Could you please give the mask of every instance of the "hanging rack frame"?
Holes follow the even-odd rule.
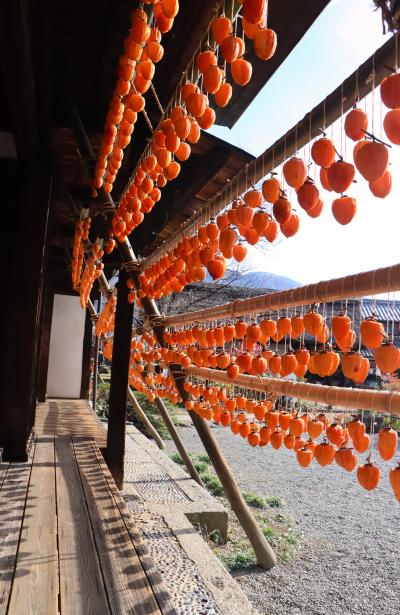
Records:
[[[277,396],[286,396],[308,401],[317,402],[327,405],[349,409],[368,410],[393,416],[400,416],[400,394],[395,392],[330,386],[304,383],[291,380],[245,375],[239,375],[233,382],[225,371],[206,368],[189,367],[185,371],[186,375],[195,377],[210,382],[220,383],[260,392],[273,394]]]

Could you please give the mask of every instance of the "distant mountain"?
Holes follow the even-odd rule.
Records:
[[[301,286],[300,283],[289,278],[264,271],[255,271],[253,272],[248,272],[241,275],[234,283],[236,285],[241,287],[277,290],[286,290],[292,288]]]
[[[285,290],[301,286],[300,283],[289,278],[264,271],[259,271],[247,272],[242,274],[228,269],[223,279],[218,282],[221,284],[229,284],[244,288],[277,290]],[[208,273],[204,282],[208,283],[212,282],[212,280]]]

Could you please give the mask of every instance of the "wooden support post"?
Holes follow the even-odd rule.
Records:
[[[98,365],[99,343],[99,337],[95,334],[94,351],[93,371],[92,386],[93,387],[92,394],[92,400],[93,410],[96,411],[97,396],[98,376]]]
[[[82,399],[89,400],[90,378],[91,366],[90,368],[91,356],[91,352],[93,329],[93,325],[91,316],[88,310],[86,310],[82,356],[82,368],[81,385],[80,398]]]
[[[165,445],[162,439],[157,431],[151,423],[140,405],[136,397],[128,385],[128,397],[133,407],[135,413],[137,417],[144,427],[148,435],[155,441],[157,445],[160,449],[164,449]]]
[[[4,291],[7,298],[4,321],[7,325],[3,332],[2,347],[0,405],[0,446],[4,449],[3,456],[6,461],[27,461],[26,448],[32,421],[32,397],[36,385],[37,331],[40,320],[40,292],[42,279],[52,177],[52,166],[48,155],[36,153],[24,163],[18,178],[20,189],[19,198],[15,200],[14,236],[18,239],[14,243],[10,257],[10,265]]]
[[[92,400],[93,410],[96,411],[97,396],[98,376],[98,366],[99,344],[99,338],[96,334],[95,329],[98,318],[101,308],[101,292],[97,290],[97,309],[91,315],[92,320],[93,324],[94,334],[94,355],[93,360],[92,389]],[[88,311],[90,312],[90,308]]]
[[[127,273],[121,268],[119,278],[113,344],[110,391],[109,414],[106,457],[107,464],[119,489],[123,487],[127,401],[128,379],[133,313],[133,305],[128,302]]]
[[[224,489],[226,495],[255,552],[258,565],[265,569],[269,570],[275,566],[277,562],[276,555],[266,539],[259,526],[257,521],[244,500],[239,488],[226,460],[217,442],[212,433],[208,423],[194,412],[189,412],[192,421],[205,448],[216,473]],[[176,377],[176,383],[182,399],[187,399],[187,394],[183,387],[184,375]]]
[[[38,374],[37,397],[39,402],[46,402],[47,382],[51,330],[54,295],[53,289],[47,274],[44,291],[42,320],[40,344]]]
[[[155,402],[160,413],[170,433],[176,447],[192,479],[202,486],[204,486],[198,473],[185,447],[167,410],[162,399],[156,396]]]
[[[276,565],[277,559],[275,554],[260,528],[257,521],[247,505],[236,482],[235,478],[229,467],[216,440],[213,436],[207,422],[195,413],[190,412],[190,416],[211,461],[231,506],[244,530],[253,548],[256,555],[258,565],[265,569],[269,570]]]

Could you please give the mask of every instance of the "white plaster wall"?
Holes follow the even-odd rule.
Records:
[[[80,397],[82,365],[82,354],[85,318],[85,311],[80,307],[79,297],[55,294],[52,319],[50,343],[49,362],[47,385],[47,393],[48,397],[76,398]]]

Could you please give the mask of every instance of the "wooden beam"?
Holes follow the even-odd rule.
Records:
[[[93,385],[92,396],[92,403],[94,411],[96,411],[97,398],[98,376],[98,366],[99,344],[99,337],[95,334],[94,349],[93,374],[92,387]]]
[[[128,302],[128,289],[127,284],[128,276],[125,270],[121,269],[119,277],[113,345],[110,392],[106,458],[107,464],[118,488],[123,489],[126,422],[128,377],[132,333],[133,305]]]
[[[182,442],[174,424],[162,399],[156,396],[155,403],[170,433],[176,447],[192,479],[196,481],[199,485],[204,486],[191,458]]]
[[[18,0],[0,3],[0,31],[2,72],[6,91],[8,105],[13,122],[13,132],[19,157],[24,157],[31,153],[37,140],[36,109],[33,57],[32,52],[32,33],[29,26],[27,10],[28,3]]]
[[[160,449],[164,449],[165,445],[162,439],[157,431],[151,423],[140,405],[136,397],[128,385],[128,397],[133,407],[135,413],[138,419],[142,424],[145,430],[149,436],[155,441],[157,445]]]
[[[42,321],[40,342],[37,391],[37,400],[42,403],[46,401],[47,385],[47,380],[49,360],[50,340],[54,297],[54,293],[49,275],[47,273],[45,286],[44,288]]]
[[[80,398],[82,399],[89,400],[89,396],[91,367],[91,353],[93,329],[93,322],[88,310],[85,311],[85,320],[83,344],[82,355],[82,368],[81,383]]]
[[[19,198],[15,198],[14,227],[15,244],[11,253],[8,282],[4,281],[7,304],[5,311],[5,326],[3,330],[1,372],[2,384],[0,394],[0,444],[4,449],[4,459],[12,461],[27,461],[26,448],[32,420],[32,398],[36,380],[36,337],[40,319],[40,292],[43,269],[50,197],[52,182],[52,166],[50,158],[45,154],[37,153],[22,164],[19,176]]]
[[[189,414],[217,475],[223,487],[226,496],[255,552],[257,560],[257,564],[263,568],[269,570],[275,566],[277,562],[276,555],[263,534],[256,519],[246,503],[237,484],[236,480],[207,422],[191,410]],[[185,378],[184,373],[176,378],[176,384],[183,400],[188,400],[188,395],[183,386]]]

